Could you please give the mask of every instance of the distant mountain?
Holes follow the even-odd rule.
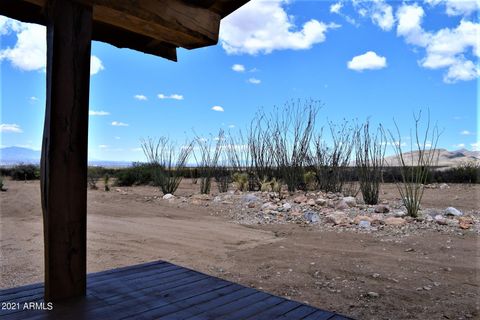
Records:
[[[453,151],[449,151],[445,149],[437,149],[438,155],[438,166],[446,166],[451,167],[458,166],[464,163],[470,162],[474,162],[480,165],[480,151],[471,151],[464,149]],[[413,159],[413,163],[417,163],[419,151],[414,151],[412,152],[406,152],[402,154],[407,165],[411,164]],[[385,159],[387,165],[392,166],[399,166],[399,160],[397,156],[390,156]]]
[[[37,150],[33,150],[28,148],[18,147],[8,147],[0,149],[0,165],[9,165],[21,163],[34,164],[38,164],[41,156],[41,152]]]
[[[19,164],[40,164],[41,153],[40,151],[27,148],[19,147],[7,147],[5,148],[0,148],[0,165],[9,166]],[[126,167],[131,166],[132,162],[126,161],[110,161],[98,160],[89,160],[89,165],[93,166],[114,167]]]

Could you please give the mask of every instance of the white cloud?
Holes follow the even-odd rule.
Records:
[[[5,133],[22,133],[23,131],[19,125],[15,124],[0,124],[0,132]]]
[[[287,4],[290,0],[272,0],[270,1],[251,1],[246,4],[236,11],[222,20],[220,31],[220,40],[223,48],[229,54],[240,54],[244,53],[254,55],[261,53],[268,54],[276,50],[284,50],[291,49],[296,50],[309,49],[314,45],[323,42],[326,38],[325,34],[330,29],[338,28],[340,26],[332,23],[328,24],[312,19],[308,21],[300,28],[295,25],[294,16],[288,15],[283,6]]]
[[[352,60],[348,61],[347,65],[349,69],[357,71],[370,70],[381,69],[387,67],[386,58],[378,55],[374,51],[369,51],[365,53],[365,54],[353,57]]]
[[[40,70],[45,69],[46,63],[46,30],[44,26],[34,24],[22,23],[6,22],[2,27],[1,34],[5,34],[11,31],[16,32],[17,40],[13,48],[7,48],[3,50],[0,50],[0,60],[8,60],[15,67],[27,71]]]
[[[125,127],[130,125],[127,124],[122,122],[114,121],[110,124],[113,126],[123,126]]]
[[[248,81],[249,83],[256,84],[260,84],[261,82],[261,80],[254,78],[249,78]]]
[[[461,16],[459,15],[467,16],[471,14],[480,9],[480,2],[477,0],[426,0],[425,2],[432,6],[435,6],[441,4],[445,5],[445,11],[447,15],[454,16]]]
[[[97,57],[93,55],[91,56],[90,75],[94,75],[101,71],[105,69],[101,60]]]
[[[105,145],[104,144],[97,146],[101,149],[104,149],[108,148],[108,145]]]
[[[472,135],[475,134],[467,130],[464,130],[459,133],[462,135]]]
[[[12,32],[16,33],[17,39],[15,46],[0,50],[0,61],[7,60],[15,67],[21,70],[30,71],[40,70],[45,71],[46,65],[46,28],[40,25],[27,23],[22,23],[5,17],[1,17],[0,22],[0,35],[8,34]],[[92,55],[91,59],[90,74],[93,75],[104,69],[102,61],[97,57]]]
[[[235,125],[231,124],[227,127],[230,128],[235,128]]]
[[[28,99],[32,102],[35,102],[39,100],[37,97],[33,96],[32,96]]]
[[[232,66],[232,70],[236,72],[244,72],[245,70],[245,69],[244,65],[239,64],[235,64]]]
[[[224,112],[224,111],[223,107],[219,106],[213,106],[211,109],[211,110],[219,112]]]
[[[385,0],[354,0],[353,5],[358,14],[359,14],[363,17],[369,17],[374,24],[378,26],[383,30],[388,31],[392,29],[394,25],[395,21],[392,6],[388,4]]]
[[[330,12],[333,13],[339,14],[341,9],[343,6],[344,5],[340,2],[339,2],[332,4],[330,7]]]
[[[403,4],[398,10],[397,13],[398,24],[397,29],[397,35],[404,37],[406,42],[413,45],[424,48],[426,55],[419,62],[422,67],[430,69],[447,69],[443,77],[444,83],[454,83],[458,81],[466,81],[476,79],[480,74],[479,68],[472,60],[480,58],[480,42],[477,35],[480,34],[480,24],[462,19],[456,28],[444,28],[434,32],[428,32],[423,29],[422,25],[422,21],[425,15],[424,9],[416,4],[410,5]],[[469,57],[471,54],[474,58]]]
[[[90,112],[89,110],[89,115],[92,116],[105,116],[110,115],[110,113],[105,111],[97,111],[91,110]]]
[[[454,148],[465,148],[465,144],[464,143],[460,143],[460,144],[453,145]]]
[[[144,95],[140,94],[138,94],[134,96],[134,98],[141,101],[145,101],[149,99]]]
[[[166,95],[164,94],[159,94],[156,96],[160,99],[169,99],[178,100],[182,100],[184,99],[183,95],[177,94]]]
[[[470,145],[474,151],[480,151],[480,141],[476,141],[478,142],[472,143]]]
[[[118,140],[122,139],[118,136],[115,136],[114,139]]]

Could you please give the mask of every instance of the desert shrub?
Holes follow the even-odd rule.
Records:
[[[108,191],[106,192],[110,191],[110,187],[109,184],[110,176],[107,174],[105,174],[104,177],[104,191]]]
[[[303,174],[303,180],[307,191],[308,190],[315,190],[317,187],[317,181],[316,172],[314,171],[308,171]]]
[[[401,180],[397,182],[397,186],[408,215],[412,217],[417,217],[419,212],[424,190],[424,186],[427,182],[427,179],[432,167],[438,163],[439,152],[436,148],[440,135],[438,128],[436,125],[431,130],[430,125],[430,116],[428,116],[426,127],[422,135],[420,129],[421,111],[418,115],[414,115],[415,127],[415,132],[411,142],[410,155],[404,155],[402,148],[402,144],[400,130],[395,122],[397,132],[396,136],[390,131],[391,143],[394,148],[400,166]],[[412,156],[415,150],[417,156]]]
[[[320,105],[318,101],[310,100],[303,103],[288,102],[282,109],[275,109],[271,116],[267,120],[267,127],[271,133],[267,138],[270,142],[269,147],[274,159],[276,167],[280,175],[287,186],[289,192],[293,192],[303,185],[304,181],[303,173],[303,168],[307,163],[310,144],[312,140],[316,118]]]
[[[116,178],[116,185],[119,186],[145,185],[153,183],[153,169],[152,165],[136,162],[132,164],[132,167],[125,168],[123,169],[117,170],[115,174]]]
[[[384,164],[384,156],[386,148],[386,140],[383,128],[379,126],[375,133],[371,133],[368,120],[356,133],[355,141],[356,155],[355,161],[359,184],[363,199],[366,204],[373,205],[378,203],[380,184],[382,180],[382,171]]]
[[[157,139],[150,138],[141,142],[142,149],[152,170],[154,184],[159,187],[164,194],[174,194],[183,178],[183,172],[186,166],[187,161],[194,143],[190,143],[177,148],[174,143],[164,136]]]
[[[11,168],[10,172],[10,176],[12,180],[20,180],[18,181],[25,180],[35,180],[40,178],[40,170],[38,166],[31,164],[21,164],[15,166]]]
[[[3,178],[4,177],[0,176],[0,191],[3,192],[7,191],[7,190],[4,185]]]
[[[223,130],[220,130],[218,136],[214,138],[207,139],[199,137],[196,139],[198,147],[198,154],[194,153],[194,157],[197,162],[197,166],[199,171],[200,181],[200,190],[201,194],[209,194],[211,189],[211,181],[214,176],[215,172],[217,168],[220,156],[222,152],[223,144],[225,143],[224,134]]]
[[[318,181],[318,185],[321,190],[327,192],[341,192],[346,178],[345,173],[350,161],[350,158],[354,144],[353,143],[353,138],[355,135],[355,130],[350,126],[348,122],[344,121],[339,127],[330,122],[329,126],[332,143],[330,146],[323,135],[323,128],[315,139],[313,154],[310,157],[310,163],[315,170]]]
[[[248,184],[249,178],[247,173],[235,172],[232,177],[233,179],[233,181],[236,187],[239,191],[247,191],[248,189]]]
[[[97,190],[98,188],[96,184],[101,177],[104,170],[104,168],[100,167],[88,167],[87,174],[87,182],[89,189],[93,190]]]
[[[271,121],[263,112],[263,110],[259,110],[250,125],[247,143],[248,147],[247,152],[251,160],[248,172],[248,190],[253,191],[258,190],[261,186],[261,180],[270,180],[273,176],[274,159],[272,151],[273,149],[271,135],[272,126]]]
[[[435,182],[458,183],[480,183],[480,163],[473,161],[462,162],[459,166],[454,167],[437,169],[430,172],[431,179]]]

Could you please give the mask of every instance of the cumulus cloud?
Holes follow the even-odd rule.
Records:
[[[249,78],[248,81],[249,83],[254,84],[260,84],[261,82],[261,80],[254,78]]]
[[[340,11],[343,6],[344,5],[340,2],[339,2],[332,4],[330,7],[330,12],[332,13],[336,13],[336,14],[340,13]]]
[[[480,142],[478,141],[474,143],[471,143],[470,145],[474,151],[480,151]]]
[[[374,51],[369,51],[364,54],[357,56],[353,57],[347,64],[348,68],[352,70],[358,71],[369,70],[373,70],[385,68],[387,65],[386,58],[378,55]]]
[[[447,83],[454,83],[460,81],[466,81],[475,79],[480,75],[480,71],[478,67],[472,60],[480,58],[480,45],[478,39],[478,34],[480,34],[480,24],[478,23],[462,19],[456,28],[444,28],[434,32],[425,31],[422,26],[422,22],[425,15],[423,8],[416,4],[411,5],[405,4],[398,9],[397,14],[398,23],[397,30],[397,35],[403,37],[407,43],[420,47],[425,48],[425,57],[419,61],[420,65],[425,68],[432,69],[441,69],[446,68],[443,79]],[[470,58],[470,54],[475,59]]]
[[[125,127],[130,125],[127,124],[122,122],[114,121],[110,124],[113,126],[121,126]]]
[[[211,109],[211,110],[219,112],[224,112],[224,111],[223,107],[219,106],[213,106]]]
[[[91,110],[90,112],[89,110],[89,115],[92,116],[105,116],[110,115],[110,113],[105,111],[97,111]]]
[[[91,56],[90,75],[94,75],[101,71],[105,69],[101,60],[97,57],[93,55]]]
[[[300,28],[295,24],[293,16],[287,14],[283,6],[287,4],[289,0],[254,1],[249,2],[233,13],[222,20],[219,37],[223,48],[229,54],[240,54],[244,53],[254,55],[261,53],[268,54],[276,50],[282,50],[291,49],[296,50],[309,49],[314,45],[325,41],[326,37],[326,32],[330,29],[338,28],[340,26],[332,23],[328,24],[314,19],[309,20]]]
[[[15,67],[21,70],[28,71],[42,70],[45,71],[46,65],[46,28],[40,25],[27,23],[22,23],[5,17],[1,17],[0,22],[0,35],[4,35],[14,32],[17,37],[17,41],[13,47],[0,50],[0,61],[7,60]],[[91,59],[90,74],[93,75],[105,69],[102,62],[98,57],[92,55]]]
[[[446,14],[450,16],[466,16],[470,15],[476,11],[480,10],[480,2],[477,0],[426,0],[425,2],[432,6],[436,6],[440,4],[444,4]]]
[[[45,27],[40,25],[24,23],[18,23],[7,21],[1,27],[1,34],[7,34],[11,32],[15,32],[17,36],[17,40],[14,46],[0,51],[0,60],[7,60],[15,67],[27,71],[40,70],[45,69],[46,63],[46,42]]]
[[[138,94],[133,97],[137,100],[144,101],[149,99],[144,95],[140,94],[139,94]]]
[[[459,133],[462,135],[473,135],[473,133],[472,132],[467,130],[464,130]]]
[[[182,100],[184,99],[183,95],[177,94],[166,95],[161,93],[157,95],[158,98],[163,100],[164,99]]]
[[[392,6],[388,4],[385,0],[353,0],[353,5],[356,11],[363,17],[369,17],[373,23],[380,27],[383,30],[388,31],[392,29],[395,23],[395,19],[393,14],[393,10]]]
[[[19,125],[15,124],[0,124],[0,132],[5,133],[22,133],[23,131]]]
[[[232,70],[236,72],[244,72],[245,70],[245,69],[244,65],[239,64],[235,64],[232,66]]]

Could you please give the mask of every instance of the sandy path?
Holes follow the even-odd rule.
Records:
[[[215,268],[216,262],[221,262],[228,258],[228,253],[232,250],[244,249],[277,241],[271,232],[252,229],[228,222],[218,217],[209,215],[208,208],[179,208],[164,201],[145,201],[145,195],[159,195],[155,189],[146,187],[122,188],[122,192],[113,191],[109,193],[89,190],[88,211],[88,272],[92,272],[149,261],[161,259],[205,271]],[[35,282],[43,281],[43,229],[42,225],[39,186],[37,182],[10,182],[8,192],[0,194],[1,206],[0,223],[1,255],[0,265],[1,269],[0,287],[5,288]]]

